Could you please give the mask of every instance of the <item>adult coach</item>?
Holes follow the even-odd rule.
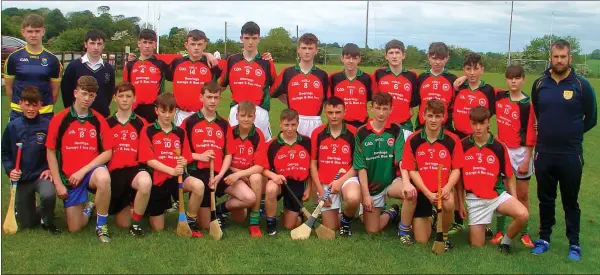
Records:
[[[33,86],[38,87],[42,96],[42,106],[39,113],[45,118],[50,119],[53,115],[53,107],[58,97],[58,89],[59,89],[62,66],[58,58],[43,47],[42,40],[45,33],[44,20],[40,15],[34,14],[29,14],[24,19],[22,23],[21,35],[24,37],[27,43],[25,47],[17,50],[8,56],[4,69],[5,88],[7,95],[11,100],[10,106],[12,110],[10,114],[10,119],[12,120],[22,116],[22,110],[19,104],[21,93],[26,86]]]
[[[82,76],[88,75],[94,77],[98,83],[99,87],[95,99],[90,107],[107,118],[111,114],[109,109],[114,92],[115,82],[115,71],[112,65],[102,59],[102,54],[105,46],[106,36],[101,30],[91,30],[86,33],[84,44],[86,50],[86,54],[70,63],[66,68],[61,83],[61,88],[62,100],[65,108],[72,106],[74,101],[74,92],[77,85],[77,80]]]
[[[539,255],[549,250],[552,227],[555,223],[555,202],[557,195],[557,186],[560,181],[560,191],[566,223],[566,234],[570,244],[568,259],[579,262],[581,255],[579,244],[580,220],[580,210],[578,202],[578,195],[581,183],[582,171],[584,164],[582,142],[584,133],[596,126],[597,122],[597,116],[595,92],[588,81],[576,74],[571,66],[570,44],[564,40],[559,40],[551,44],[550,68],[539,78],[533,84],[531,95],[533,106],[538,123],[538,139],[534,161],[536,177],[538,184],[537,194],[539,201],[540,222],[539,239],[535,241],[535,247],[530,251],[534,254]]]

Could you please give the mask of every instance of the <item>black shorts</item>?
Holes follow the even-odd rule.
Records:
[[[200,207],[210,207],[210,196],[211,190],[208,185],[210,177],[210,170],[205,168],[205,169],[190,170],[190,175],[201,180],[204,184],[204,194],[202,202]],[[225,191],[229,186],[224,182],[224,178],[225,178],[233,173],[232,171],[228,169],[221,180],[217,185],[215,192],[215,198],[219,198],[225,195]]]
[[[178,185],[178,177],[173,177],[163,182],[160,186],[152,184],[151,192],[148,205],[146,209],[146,214],[150,216],[159,216],[163,214],[166,210],[172,207],[172,202],[171,198],[172,190],[179,188]],[[185,173],[182,180],[186,180],[187,176]]]
[[[433,206],[429,200],[421,191],[417,192],[417,196],[416,200],[417,200],[414,216],[412,217],[417,218],[421,218],[430,217],[432,214]]]
[[[116,169],[110,172],[111,182],[111,199],[109,209],[109,215],[113,215],[118,213],[133,202],[136,192],[132,187],[132,181],[140,171],[145,171],[145,168],[138,166],[132,167],[127,167]]]
[[[134,112],[138,115],[143,118],[150,124],[155,122],[157,118],[157,115],[155,109],[155,104],[138,104],[134,110]]]
[[[358,128],[366,124],[367,121],[362,121],[364,122],[353,120],[355,121],[345,121],[346,123],[351,125],[357,128]]]
[[[297,181],[288,179],[286,184],[289,186],[293,193],[290,193],[285,186],[281,186],[281,193],[277,199],[280,200],[283,196],[284,202],[283,201],[284,208],[291,211],[300,213],[302,208],[292,196],[295,196],[302,203],[302,197],[304,193],[305,189],[305,181]]]

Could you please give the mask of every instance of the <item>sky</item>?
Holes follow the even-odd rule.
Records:
[[[146,21],[153,23],[160,13],[159,34],[167,34],[172,26],[203,30],[212,41],[224,37],[225,20],[229,39],[239,39],[240,29],[245,22],[253,20],[260,25],[262,35],[266,35],[271,28],[284,27],[294,36],[298,25],[300,34],[307,32],[315,33],[322,42],[330,43],[337,42],[341,45],[351,42],[365,47],[365,26],[367,14],[367,1],[361,1],[251,1],[228,2],[184,1],[135,1],[2,1],[2,10],[9,7],[28,8],[59,8],[65,15],[70,12],[88,9],[95,13],[98,6],[108,5],[112,15],[137,16]],[[369,1],[368,47],[383,47],[390,39],[399,39],[406,45],[413,45],[425,50],[431,42],[439,41],[481,52],[508,52],[511,1],[476,1],[472,2],[454,1],[401,1],[397,2],[379,1]],[[559,36],[570,35],[579,38],[583,54],[600,48],[600,2],[592,1],[530,1],[526,2],[514,1],[511,51],[521,51],[531,39],[552,33]]]

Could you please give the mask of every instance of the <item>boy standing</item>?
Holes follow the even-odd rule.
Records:
[[[345,122],[357,128],[365,124],[368,119],[367,102],[371,101],[372,93],[372,80],[370,75],[362,71],[358,68],[361,58],[360,49],[356,44],[348,43],[343,47],[342,51],[341,60],[344,65],[344,69],[340,72],[335,73],[329,76],[329,84],[330,96],[336,96],[344,100],[345,115],[343,119]]]
[[[96,233],[99,240],[104,243],[111,241],[107,225],[107,220],[111,194],[111,177],[105,164],[112,158],[112,139],[109,126],[103,116],[90,108],[96,96],[98,85],[96,79],[91,76],[83,76],[77,80],[77,86],[74,92],[75,100],[71,107],[63,110],[53,117],[50,123],[46,143],[48,164],[56,190],[57,196],[64,200],[64,205],[68,230],[72,232],[79,231],[86,225],[95,204],[97,217]],[[89,202],[84,210],[83,205],[88,201],[88,191],[95,194],[95,203]]]
[[[10,121],[6,127],[2,136],[2,144],[1,148],[3,165],[11,181],[18,182],[15,204],[19,222],[21,228],[29,228],[37,226],[42,218],[42,228],[51,233],[61,233],[55,225],[54,214],[56,195],[45,155],[46,148],[45,143],[50,121],[38,114],[42,103],[42,97],[37,86],[27,86],[20,94],[21,98],[19,102],[23,115]],[[23,143],[21,163],[19,171],[15,169],[17,152],[16,142]],[[36,210],[35,193],[38,193],[41,201],[40,211]]]
[[[186,214],[188,224],[192,232],[192,237],[203,237],[196,220],[198,210],[204,194],[204,186],[201,181],[194,177],[184,174],[184,168],[192,159],[187,136],[185,130],[174,125],[173,121],[175,113],[175,99],[171,93],[165,93],[157,96],[157,104],[155,108],[157,119],[154,123],[145,126],[141,131],[140,144],[139,162],[147,165],[152,170],[152,187],[146,213],[150,216],[149,220],[153,231],[160,231],[164,229],[164,212],[171,207],[171,198],[172,190],[179,188],[178,181],[178,176],[182,175],[183,179],[181,188],[190,193]],[[179,149],[180,155],[176,155]]]
[[[525,226],[529,217],[527,209],[516,199],[512,196],[516,191],[512,168],[508,151],[504,145],[489,132],[490,120],[490,111],[485,106],[478,106],[471,109],[469,113],[473,134],[462,140],[462,146],[464,150],[464,165],[462,169],[462,180],[457,187],[460,202],[458,206],[461,216],[465,219],[465,213],[463,204],[464,198],[463,185],[466,192],[466,201],[469,218],[469,232],[471,244],[476,247],[485,245],[486,224],[491,224],[494,212],[512,217],[513,221],[508,228],[499,245],[499,250],[503,253],[510,253],[511,242]],[[503,183],[503,178],[506,178],[507,186]]]
[[[15,119],[22,115],[19,102],[22,92],[26,86],[34,86],[38,87],[42,96],[42,106],[39,111],[42,116],[48,119],[52,119],[54,103],[57,101],[61,78],[62,66],[58,58],[43,47],[42,40],[45,33],[44,21],[43,17],[37,14],[28,14],[23,20],[21,34],[27,42],[26,46],[11,53],[5,61],[4,72],[5,85],[4,86],[8,97],[11,101],[11,106],[10,120]]]
[[[135,100],[135,88],[130,82],[124,82],[115,87],[114,98],[118,108],[116,113],[106,120],[112,132],[113,155],[107,166],[111,175],[111,201],[108,214],[115,215],[116,225],[123,228],[129,227],[130,234],[137,237],[144,236],[140,223],[146,210],[152,185],[152,180],[145,165],[139,164],[139,138],[142,129],[147,123],[144,119],[136,115],[131,109]],[[133,202],[133,212],[130,206]]]

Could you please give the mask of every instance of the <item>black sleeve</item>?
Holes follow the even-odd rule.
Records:
[[[14,154],[13,149],[14,144],[12,136],[14,131],[12,125],[9,124],[6,128],[1,138],[1,158],[3,166],[8,176],[11,170],[15,168],[14,164],[13,157]]]
[[[109,75],[110,73],[110,79],[108,85],[109,91],[108,89],[107,106],[111,107],[110,106],[111,102],[115,92],[115,88],[114,90],[116,84],[115,81],[115,72],[114,67],[110,66]]]
[[[537,104],[538,98],[539,87],[541,86],[542,78],[540,78],[533,82],[531,93],[531,100],[534,111],[536,118],[539,118],[539,113]]]
[[[488,89],[486,89],[486,97],[487,97],[490,114],[490,116],[494,116],[495,114],[496,105],[495,104],[495,90],[491,85],[487,85]]]
[[[412,108],[419,106],[420,101],[419,94],[419,80],[417,74],[413,72],[411,72],[411,77],[410,79],[412,87],[412,92],[410,106]]]
[[[75,60],[70,63],[65,70],[64,74],[61,81],[61,95],[64,107],[64,108],[68,108],[73,104],[74,100],[74,89],[75,91],[77,81],[76,76],[76,65],[79,60]]]
[[[166,80],[172,82],[174,77],[174,73],[177,65],[178,63],[178,59],[176,59],[172,61],[171,64],[167,66],[167,68],[165,72],[165,76]]]

